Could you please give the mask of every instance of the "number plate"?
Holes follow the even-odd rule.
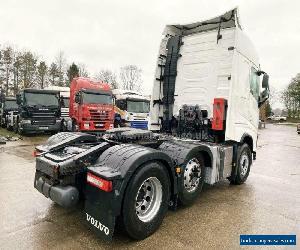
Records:
[[[48,130],[48,127],[39,127],[40,130]]]

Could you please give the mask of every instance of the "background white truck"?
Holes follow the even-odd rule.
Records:
[[[71,131],[72,129],[72,123],[71,119],[69,115],[69,106],[70,92],[70,88],[68,87],[54,86],[50,86],[45,88],[47,90],[55,90],[60,92],[61,104],[61,122],[62,120],[61,129],[63,131]]]
[[[178,204],[187,205],[193,203],[201,192],[204,182],[211,185],[225,179],[236,185],[244,183],[249,175],[252,162],[255,157],[258,126],[258,108],[269,96],[268,75],[259,69],[258,58],[253,45],[241,29],[236,8],[223,15],[203,22],[181,25],[168,25],[165,30],[163,39],[160,47],[151,103],[151,129],[159,133],[129,128],[120,128],[107,131],[103,138],[81,133],[61,133],[51,137],[45,145],[38,146],[37,150],[40,155],[36,162],[35,188],[40,192],[62,206],[68,207],[73,206],[83,197],[85,223],[98,235],[106,239],[112,239],[117,219],[129,236],[136,239],[144,239],[156,231],[161,224],[168,208],[176,209]],[[263,74],[262,85],[260,79]]]
[[[150,104],[150,96],[143,95],[140,93],[135,91],[116,89],[112,90],[115,100],[115,108],[116,116],[115,127],[123,126],[141,129],[148,129],[149,120]],[[121,121],[118,123],[118,119]]]

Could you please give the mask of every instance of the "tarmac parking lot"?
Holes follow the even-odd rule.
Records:
[[[249,178],[244,185],[236,186],[230,185],[226,181],[213,186],[206,186],[194,205],[185,208],[181,207],[175,212],[169,211],[160,229],[150,237],[142,241],[133,241],[118,231],[111,243],[104,242],[87,229],[83,222],[82,216],[79,208],[68,210],[62,208],[46,198],[33,188],[33,182],[35,171],[35,160],[32,155],[34,146],[46,140],[47,136],[27,137],[22,140],[9,142],[5,145],[0,145],[0,249],[110,249],[114,248],[181,249],[240,249],[239,238],[240,234],[296,234],[299,239],[300,231],[300,136],[296,132],[296,127],[290,126],[268,124],[266,129],[260,130],[257,159],[252,167]]]

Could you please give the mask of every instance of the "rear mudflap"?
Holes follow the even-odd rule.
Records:
[[[99,237],[107,241],[111,241],[113,236],[114,232],[116,217],[113,206],[114,197],[114,193],[112,192],[107,193],[95,187],[87,185],[86,192],[86,197],[83,214],[85,222],[92,231]]]

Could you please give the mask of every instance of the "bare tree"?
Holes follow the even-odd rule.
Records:
[[[113,72],[111,70],[103,69],[96,74],[95,79],[100,80],[109,84],[112,89],[114,89],[118,88],[117,77],[117,75]]]
[[[21,57],[21,66],[20,70],[22,79],[23,87],[25,88],[34,87],[34,82],[36,74],[37,58],[32,52],[28,51],[26,52],[24,52]]]
[[[10,85],[9,87],[11,72],[12,74],[13,62],[13,51],[11,47],[9,46],[3,50],[3,62],[5,73],[5,92],[6,96],[8,96]]]
[[[289,117],[299,118],[300,116],[300,73],[299,73],[293,78],[292,78],[289,84],[284,91],[282,95],[282,98],[284,102],[286,109],[287,107]]]
[[[128,90],[133,90],[140,91],[141,89],[142,80],[141,77],[142,70],[137,67],[136,65],[125,65],[127,66],[121,67],[120,72],[120,77],[122,84],[122,88]]]
[[[66,60],[64,54],[64,52],[60,51],[56,57],[55,59],[55,63],[57,66],[58,80],[58,84],[59,86],[63,86],[65,85],[65,81],[64,77],[66,69]]]
[[[79,72],[79,76],[84,77],[89,77],[89,74],[86,68],[85,64],[80,63],[79,65],[78,63]]]
[[[3,50],[0,50],[0,84],[1,96],[4,96],[4,91],[5,93],[4,87],[4,83],[5,79],[4,74],[5,71],[3,67]]]
[[[19,89],[20,75],[21,74],[20,72],[22,61],[22,54],[19,52],[17,52],[14,59],[13,68],[13,74],[14,90],[14,95],[16,95]]]
[[[45,86],[45,82],[47,71],[47,66],[45,62],[46,61],[41,61],[37,67],[37,78],[41,89],[43,89]]]
[[[57,63],[53,63],[50,65],[49,74],[49,80],[51,85],[56,85],[56,82],[58,81],[56,81],[59,76],[58,68],[56,64]]]

